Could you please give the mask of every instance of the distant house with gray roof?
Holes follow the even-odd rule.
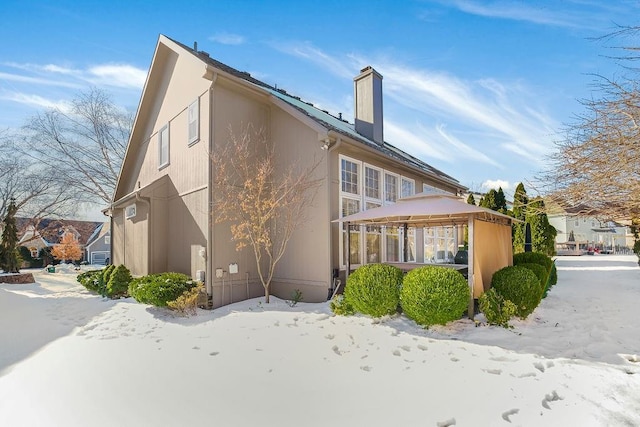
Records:
[[[228,224],[218,224],[211,220],[212,195],[216,190],[212,184],[209,154],[228,143],[230,128],[237,132],[247,123],[266,130],[282,169],[292,164],[309,165],[320,159],[320,168],[316,170],[323,183],[308,213],[308,221],[293,236],[272,282],[272,294],[289,299],[293,290],[301,290],[304,301],[325,301],[335,277],[344,273],[347,252],[353,267],[369,262],[397,261],[407,245],[422,245],[422,236],[414,230],[405,238],[403,230],[372,227],[351,230],[351,248],[344,248],[346,228],[331,221],[342,216],[394,202],[399,198],[421,192],[459,194],[467,189],[452,177],[383,140],[382,76],[371,67],[364,68],[354,80],[355,123],[349,123],[300,99],[213,59],[208,54],[161,35],[158,40],[143,91],[112,203],[108,210],[111,216],[112,263],[126,265],[135,276],[175,270],[205,280],[214,307],[263,294],[252,252],[248,250],[235,251]]]

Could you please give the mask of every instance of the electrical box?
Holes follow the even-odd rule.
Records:
[[[215,273],[216,278],[222,278],[224,273],[222,268],[216,268]]]
[[[238,272],[238,264],[236,263],[231,263],[233,264],[229,264],[229,273],[232,274],[237,274]]]

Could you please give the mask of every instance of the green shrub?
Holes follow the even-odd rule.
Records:
[[[533,272],[525,267],[517,266],[509,266],[501,269],[494,273],[491,284],[502,297],[513,302],[517,307],[516,315],[521,318],[525,318],[535,310],[541,300],[541,296],[539,280]]]
[[[548,256],[542,253],[536,252],[524,252],[513,255],[513,264],[518,265],[526,263],[532,263],[541,265],[545,267],[549,272],[551,269],[553,264],[553,260]]]
[[[535,274],[539,281],[541,297],[543,299],[546,294],[547,286],[550,273],[545,267],[539,264],[529,263],[523,263],[517,265],[531,270]]]
[[[109,276],[109,279],[106,285],[106,295],[110,298],[117,298],[124,297],[128,295],[128,288],[129,284],[132,280],[132,277],[127,267],[123,265],[118,265],[120,266],[115,267]]]
[[[193,315],[197,314],[198,301],[200,296],[204,291],[204,286],[200,281],[195,286],[188,290],[184,291],[182,295],[177,298],[176,300],[167,302],[167,307],[177,312],[181,315]]]
[[[77,277],[77,281],[87,289],[94,292],[100,292],[100,288],[99,283],[101,281],[103,270],[92,270],[81,273]]]
[[[517,307],[512,301],[507,300],[496,292],[495,288],[491,288],[479,297],[479,306],[480,310],[485,316],[489,324],[501,326],[506,328],[510,328],[509,321],[516,313]]]
[[[160,307],[166,307],[169,301],[174,301],[186,291],[191,289],[198,284],[188,276],[181,273],[168,272],[168,273],[153,274],[134,279],[129,283],[128,293],[138,302],[152,305]]]
[[[401,306],[404,313],[418,324],[425,326],[436,324],[445,324],[450,321],[459,319],[467,308],[469,303],[470,293],[467,281],[461,273],[455,270],[436,266],[427,266],[412,270],[405,276],[400,295]]]
[[[550,288],[556,285],[557,283],[557,269],[554,260],[552,267],[550,275],[549,284],[548,288]]]
[[[355,314],[355,310],[351,304],[347,301],[344,295],[337,295],[331,299],[330,303],[330,307],[333,313],[337,315],[342,315],[346,316]]]
[[[357,312],[369,315],[373,317],[379,317],[397,312],[399,301],[399,292],[402,282],[403,272],[398,268],[393,266],[381,264],[368,264],[360,267],[350,275],[347,280],[345,289],[344,296]]]

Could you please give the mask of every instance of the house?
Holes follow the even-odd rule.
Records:
[[[85,249],[85,260],[90,264],[110,264],[111,248],[111,234],[110,229],[111,223],[108,221],[103,223],[95,229],[94,233],[89,237]]]
[[[212,221],[211,202],[214,191],[209,155],[228,142],[230,128],[238,132],[244,123],[265,129],[274,147],[280,168],[287,168],[294,162],[303,165],[321,161],[316,173],[323,180],[305,224],[292,235],[287,251],[277,267],[271,290],[274,295],[289,299],[294,290],[301,290],[304,301],[325,301],[335,277],[343,275],[348,251],[352,268],[367,262],[398,261],[404,251],[416,255],[416,248],[424,239],[421,231],[411,228],[406,238],[401,228],[363,227],[351,230],[349,251],[344,248],[346,228],[332,220],[363,210],[393,203],[400,198],[422,192],[459,195],[466,189],[457,180],[383,140],[382,76],[371,67],[364,68],[354,80],[355,123],[349,123],[293,96],[213,59],[208,54],[161,35],[158,40],[143,91],[112,203],[107,211],[111,218],[113,264],[126,264],[134,275],[171,271],[186,273],[194,278],[204,279],[214,307],[263,294],[252,252],[247,250],[236,251],[229,225]],[[461,238],[456,228],[442,228],[433,237],[447,247],[456,247]]]
[[[24,246],[28,248],[33,258],[38,258],[42,256],[41,250],[45,248],[49,248],[59,243],[64,235],[69,233],[73,235],[75,239],[83,250],[91,237],[102,223],[91,221],[70,220],[56,219],[46,219],[35,220],[27,218],[16,218],[16,226],[18,230],[18,246]]]
[[[558,255],[581,255],[588,252],[615,252],[626,251],[634,246],[632,240],[628,238],[630,234],[628,227],[612,221],[604,221],[597,218],[581,215],[579,209],[560,209],[554,205],[548,214],[549,223],[557,229],[556,241],[556,251]]]

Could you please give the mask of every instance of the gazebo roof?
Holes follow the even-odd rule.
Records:
[[[470,217],[479,220],[509,224],[517,220],[511,217],[487,208],[480,207],[466,203],[456,196],[441,194],[420,194],[400,199],[397,203],[364,211],[335,220],[332,222],[348,222],[354,224],[397,226],[409,226],[418,227],[444,225],[454,225],[467,224]]]

